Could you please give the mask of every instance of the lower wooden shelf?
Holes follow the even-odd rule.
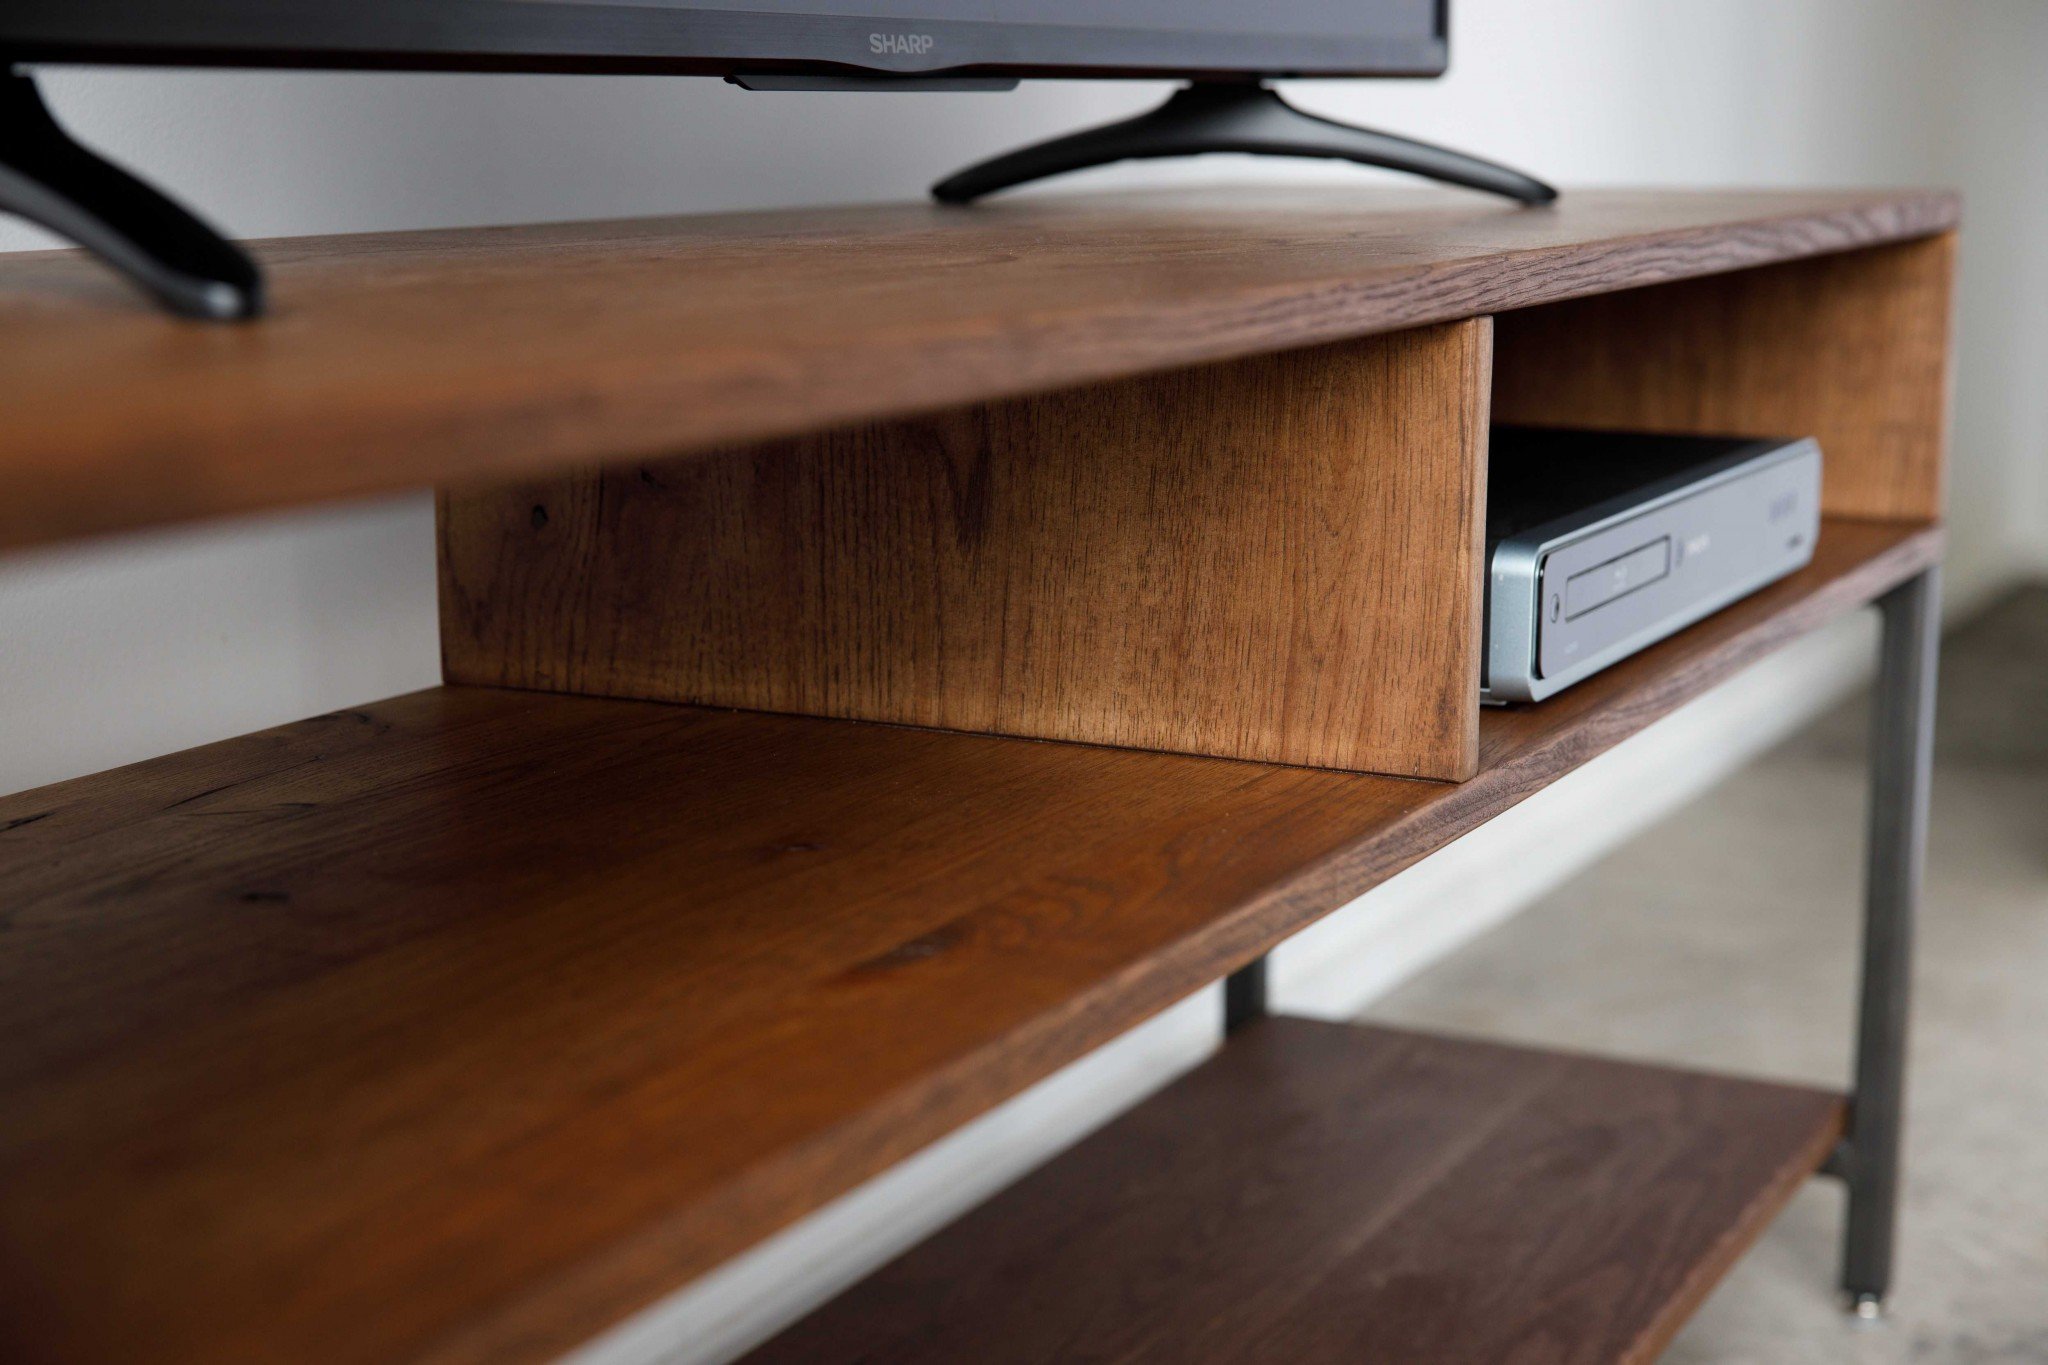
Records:
[[[1452,784],[892,727],[475,688],[439,688],[0,800],[0,1359],[14,1363],[546,1361],[1258,954],[1798,635],[1889,590],[1939,557],[1937,526],[1829,520],[1811,567],[1542,705],[1484,717],[1479,776]]]
[[[1352,1365],[1359,1363],[1580,1365],[1649,1361],[1836,1144],[1846,1113],[1842,1097],[1815,1090],[1370,1028],[1275,1017],[1249,1026],[1209,1062],[887,1267],[746,1359],[745,1364],[1035,1365],[1084,1359],[1150,1365]]]

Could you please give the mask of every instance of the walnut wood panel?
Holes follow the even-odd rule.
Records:
[[[899,1259],[752,1355],[744,1364],[1030,1365],[1092,1359],[1132,1365],[1354,1365],[1359,1361],[1417,1365],[1647,1365],[1730,1266],[1823,1161],[1843,1131],[1844,1100],[1814,1090],[1377,1029],[1282,1018],[1259,1022],[1231,1039],[1217,1057]]]
[[[1483,716],[1481,773],[1462,785],[832,721],[478,688],[441,688],[0,800],[0,1357],[12,1362],[541,1362],[838,1194],[1447,843],[1788,639],[1896,585],[1939,553],[1934,529],[1829,521],[1809,569],[1540,706]]]
[[[1482,319],[1200,368],[697,460],[442,497],[443,651],[448,681],[720,705],[1451,779],[1469,777],[1476,763],[1489,323]]]
[[[469,481],[502,481],[602,462],[637,461],[1497,312],[1508,308],[1921,236],[1956,224],[1954,197],[1930,192],[1571,192],[1555,208],[1525,211],[1467,194],[1411,194],[1330,186],[1196,194],[1036,197],[960,210],[911,205],[277,241],[256,248],[272,276],[276,316],[242,328],[203,327],[164,318],[95,265],[67,252],[8,257],[0,267],[0,548],[302,502]]]
[[[1824,451],[1824,510],[1838,516],[1935,518],[1941,511],[1950,392],[1950,347],[1955,237],[1943,236],[1511,313],[1499,319],[1495,413],[1503,421],[1726,434],[1817,435]]]

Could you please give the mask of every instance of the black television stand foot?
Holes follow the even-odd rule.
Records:
[[[261,272],[244,252],[165,195],[74,141],[50,113],[31,75],[0,67],[0,211],[15,213],[74,242],[124,274],[180,314],[214,321],[253,317],[264,310]]]
[[[1340,159],[1408,172],[1540,206],[1558,198],[1554,187],[1509,168],[1441,147],[1339,123],[1298,111],[1269,87],[1254,83],[1197,83],[1182,88],[1158,109],[1140,116],[1015,151],[969,168],[937,184],[931,193],[942,202],[958,204],[1034,180],[1128,159],[1177,157],[1219,152]]]

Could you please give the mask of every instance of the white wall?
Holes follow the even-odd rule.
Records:
[[[1967,557],[1975,553],[1974,538],[2001,535],[2014,565],[2048,573],[2048,364],[2048,174],[2042,174],[2039,149],[2048,142],[2048,83],[2040,78],[2048,55],[2048,5],[2021,3],[1954,7],[1968,14],[1935,101],[1945,109],[1933,163],[1935,176],[1963,187],[1967,195],[1960,307],[1962,325],[1956,432],[1955,532]]]
[[[2048,6],[2011,0],[1457,0],[1453,74],[1444,81],[1301,85],[1294,93],[1309,108],[1484,151],[1570,184],[1957,184],[1969,194],[1951,585],[1976,596],[2025,566],[2048,565],[2048,400],[2034,376],[2048,370],[2047,257],[2033,248],[2048,226],[2048,187],[2035,151],[2048,137],[2048,99],[2034,71],[2048,46]],[[990,150],[1153,103],[1158,87],[1041,83],[1009,96],[752,95],[705,80],[65,71],[47,76],[54,105],[81,135],[174,188],[239,235],[264,235],[911,197],[937,174]],[[153,535],[0,560],[0,791],[15,790],[435,681],[430,511],[412,499]],[[1864,638],[1836,633],[1755,676],[1713,707],[1677,719],[1503,825],[1356,907],[1282,964],[1281,985],[1334,1010],[1510,908],[1531,848],[1545,850],[1547,875],[1560,875],[1624,829],[1587,811],[1652,811],[1718,774],[1767,718],[1819,703],[1853,671]],[[607,1342],[601,1359],[710,1359],[773,1324],[1198,1055],[1213,1036],[1212,1014],[1194,1005],[996,1115]],[[1073,184],[1368,175],[1345,167],[1207,162],[1091,172]],[[31,230],[0,223],[0,250],[46,244]],[[1512,885],[1490,874],[1501,859],[1516,863]]]

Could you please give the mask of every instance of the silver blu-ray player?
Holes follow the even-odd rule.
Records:
[[[1821,451],[1814,440],[1695,437],[1501,426],[1491,432],[1483,699],[1492,702],[1540,701],[1810,562],[1819,530]]]

